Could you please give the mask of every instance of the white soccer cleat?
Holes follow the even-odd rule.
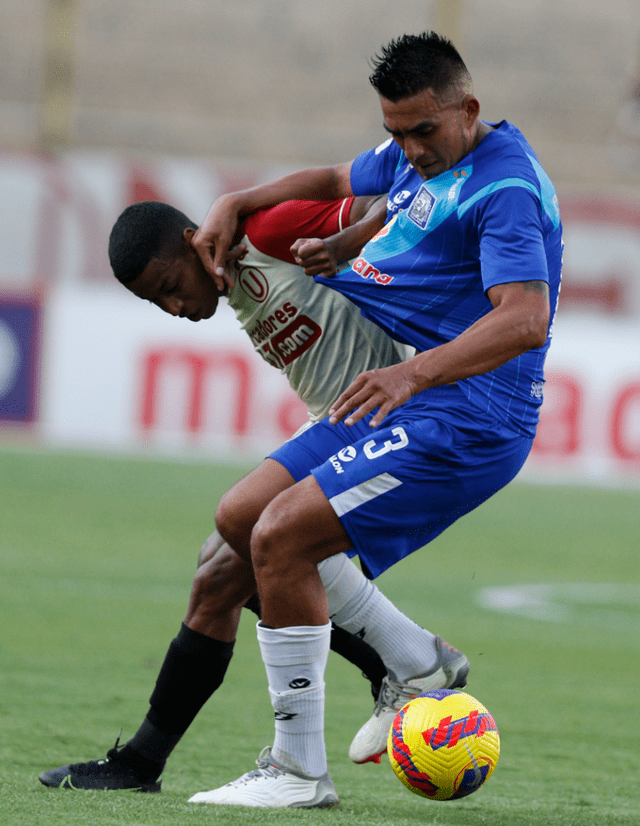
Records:
[[[332,779],[328,773],[318,778],[310,778],[275,764],[271,757],[271,747],[265,747],[256,761],[257,769],[245,774],[237,780],[217,789],[195,794],[187,802],[257,807],[330,808],[338,808],[338,797]]]
[[[437,660],[432,669],[425,674],[414,677],[405,682],[395,681],[388,676],[384,678],[374,709],[372,717],[362,726],[354,738],[349,749],[349,756],[355,763],[380,762],[381,755],[387,751],[387,739],[394,719],[399,710],[409,701],[423,692],[443,688],[465,688],[470,665],[466,656],[437,636],[436,643]]]

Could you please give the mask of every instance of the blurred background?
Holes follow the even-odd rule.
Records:
[[[264,455],[304,421],[304,412],[284,381],[255,355],[225,306],[210,323],[196,324],[168,317],[130,296],[112,277],[105,252],[110,227],[122,208],[135,200],[167,199],[199,222],[217,195],[304,166],[343,162],[384,139],[377,97],[368,83],[369,61],[382,45],[402,33],[433,29],[452,37],[470,69],[486,121],[510,120],[523,130],[558,189],[566,241],[565,274],[539,434],[524,475],[544,481],[577,481],[640,487],[640,11],[636,0],[534,0],[396,0],[391,8],[380,0],[297,2],[290,0],[186,0],[178,5],[167,0],[24,0],[20,3],[0,2],[0,442],[211,456]]]

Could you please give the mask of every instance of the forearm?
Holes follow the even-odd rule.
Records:
[[[330,277],[336,274],[340,265],[357,256],[362,248],[383,226],[386,216],[386,198],[375,198],[363,216],[362,211],[371,199],[356,198],[349,218],[357,217],[354,223],[337,233],[324,239],[298,239],[290,248],[296,262],[303,267],[306,275]]]
[[[386,218],[386,198],[381,198],[376,200],[365,216],[355,223],[336,234],[327,238],[326,242],[332,249],[338,263],[347,261],[357,256],[364,246],[384,225]]]
[[[298,171],[269,182],[244,190],[226,195],[221,198],[234,205],[238,215],[245,215],[290,200],[330,200],[347,197],[352,195],[349,176],[350,164],[344,164],[339,166],[314,168]]]
[[[350,178],[351,162],[340,166],[303,170],[268,183],[237,192],[223,195],[213,204],[191,242],[205,269],[214,280],[219,291],[232,287],[233,281],[227,263],[227,252],[232,245],[242,217],[263,208],[273,206],[288,200],[329,200],[351,195]]]
[[[412,380],[415,384],[415,393],[431,387],[451,383],[492,371],[503,364],[544,343],[541,337],[541,326],[537,321],[519,316],[509,317],[509,313],[492,310],[453,340],[417,355],[407,363],[412,367]]]

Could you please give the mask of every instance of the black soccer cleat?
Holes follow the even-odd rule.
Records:
[[[144,782],[119,758],[118,741],[116,745],[107,752],[106,758],[87,762],[67,765],[41,773],[38,778],[46,787],[80,790],[128,790],[140,792],[157,793],[161,791],[161,783],[159,779]]]

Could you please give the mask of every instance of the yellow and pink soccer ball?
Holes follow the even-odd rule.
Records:
[[[493,717],[481,703],[469,694],[457,690],[441,689],[426,692],[410,700],[396,715],[388,739],[388,755],[395,774],[409,790],[423,797],[434,800],[455,800],[475,792],[488,780],[495,768],[500,752],[500,736]]]

